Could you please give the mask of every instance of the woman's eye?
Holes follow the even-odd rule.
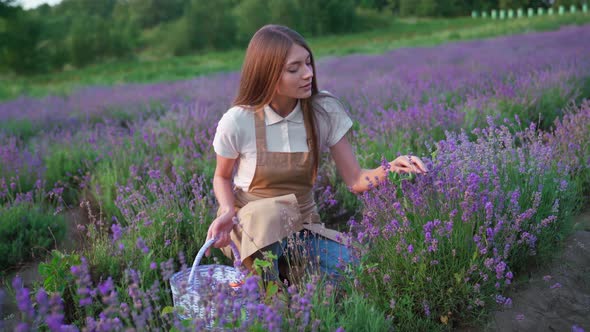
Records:
[[[296,73],[297,71],[297,69],[289,69],[288,72],[291,73]]]

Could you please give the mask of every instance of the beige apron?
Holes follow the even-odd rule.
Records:
[[[311,132],[309,123],[304,123],[308,140],[308,152],[269,152],[267,148],[266,133],[266,127],[263,108],[255,111],[255,129],[257,156],[256,165],[254,176],[247,192],[237,189],[235,196],[235,206],[239,223],[235,225],[230,235],[232,240],[238,247],[242,261],[249,266],[248,258],[259,250],[305,228],[317,234],[341,243],[341,233],[325,228],[321,222],[313,196],[313,154],[311,150]],[[226,256],[231,257],[231,251],[228,246],[222,249]]]

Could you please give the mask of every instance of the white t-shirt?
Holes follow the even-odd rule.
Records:
[[[214,150],[219,155],[226,158],[237,159],[237,170],[234,176],[234,184],[243,190],[247,191],[253,178],[256,165],[256,149],[254,111],[238,106],[234,106],[227,111],[219,121],[213,143]],[[264,107],[267,139],[267,149],[271,152],[308,152],[307,136],[304,124],[302,111],[298,102],[292,112],[284,118],[278,114],[268,105]],[[326,97],[319,99],[319,103],[326,111],[326,116],[317,116],[320,148],[322,152],[339,142],[352,126],[352,121],[340,103],[335,98]]]

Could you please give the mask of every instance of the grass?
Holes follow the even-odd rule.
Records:
[[[145,83],[188,79],[217,72],[239,71],[245,50],[241,48],[222,52],[218,51],[179,57],[156,57],[147,50],[132,60],[118,60],[96,64],[83,68],[28,77],[5,75],[0,77],[0,100],[8,100],[23,95],[35,97],[50,95],[67,95],[80,87],[90,85],[118,85],[128,83]],[[457,18],[453,19],[397,19],[392,17],[389,26],[360,33],[309,38],[308,40],[317,57],[339,56],[356,53],[375,54],[402,47],[432,46],[451,41],[478,39],[504,35],[556,29],[563,25],[574,24],[585,24],[590,22],[590,15],[579,13],[560,16],[546,16],[502,21],[487,19]]]

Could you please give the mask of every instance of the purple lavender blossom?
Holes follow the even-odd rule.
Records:
[[[149,253],[149,249],[142,237],[138,237],[136,243],[137,248],[145,254],[147,254]]]
[[[583,332],[585,331],[584,328],[581,327],[576,324],[574,324],[573,326],[572,324],[571,332]]]
[[[29,289],[23,286],[23,282],[21,277],[17,275],[12,281],[12,285],[16,293],[16,297],[17,305],[20,311],[25,314],[29,317],[34,317],[34,311],[33,306],[30,299],[30,294]]]

